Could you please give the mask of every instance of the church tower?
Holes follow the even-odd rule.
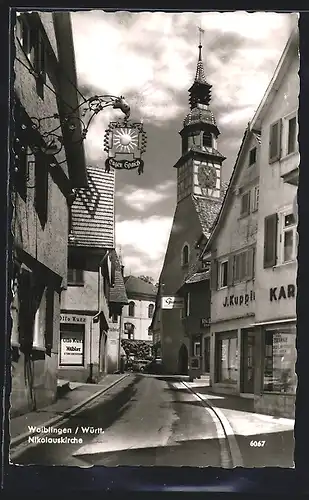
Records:
[[[211,85],[207,82],[202,61],[202,44],[200,39],[197,67],[194,81],[189,91],[190,110],[184,121],[180,134],[182,142],[182,155],[174,166],[177,170],[177,202],[170,234],[159,281],[160,285],[160,299],[156,302],[161,305],[159,330],[162,359],[167,373],[187,373],[189,358],[194,356],[194,346],[201,334],[201,319],[209,316],[210,305],[209,276],[198,275],[197,286],[194,290],[188,284],[195,283],[196,275],[202,268],[199,260],[200,250],[211,234],[212,228],[221,207],[223,191],[221,177],[221,167],[225,158],[217,149],[217,140],[219,133],[214,116],[209,106],[211,99]],[[176,308],[167,308],[161,297],[183,297],[183,306],[180,311]]]
[[[207,82],[202,59],[202,46],[200,37],[198,61],[194,83],[189,90],[189,97],[190,111],[184,120],[183,124],[183,128],[180,132],[182,143],[182,155],[174,167],[177,168],[177,203],[179,203],[184,199],[190,195],[201,196],[206,198],[219,200],[221,196],[221,172],[222,162],[226,159],[217,149],[217,139],[220,133],[216,123],[214,115],[209,106],[211,99],[211,90],[212,86]]]

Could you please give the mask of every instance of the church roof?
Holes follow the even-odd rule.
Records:
[[[182,125],[186,126],[191,125],[197,123],[203,123],[210,124],[216,126],[216,121],[213,113],[209,108],[208,106],[204,105],[197,104],[197,106],[192,109],[185,118]]]
[[[114,282],[112,287],[110,287],[109,298],[110,302],[124,304],[128,304],[128,299],[124,282],[124,279],[122,273],[122,269],[120,261],[118,255],[114,249],[109,252],[110,258],[114,272]]]
[[[134,295],[134,298],[141,297],[141,300],[145,296],[153,297],[154,301],[157,294],[157,289],[154,285],[150,283],[146,283],[145,281],[140,278],[130,275],[124,278],[125,287],[128,298],[132,298]]]
[[[200,196],[192,195],[192,199],[200,222],[203,234],[208,238],[209,238],[213,226],[216,220],[219,213],[221,207],[222,199],[212,199]]]
[[[113,248],[115,243],[114,240],[114,204],[115,176],[114,172],[106,173],[101,167],[95,166],[87,166],[88,187],[76,189],[76,198],[73,203],[71,211],[72,215],[72,229],[69,241],[69,246],[78,247],[109,248]]]

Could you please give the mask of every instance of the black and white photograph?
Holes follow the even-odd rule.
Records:
[[[271,467],[294,468],[294,430],[297,381],[296,362],[298,215],[297,195],[300,157],[298,144],[299,52],[298,12],[192,12],[76,10],[17,10],[12,34],[11,75],[11,216],[12,254],[10,314],[11,384],[9,419],[11,465],[106,466],[256,468]]]

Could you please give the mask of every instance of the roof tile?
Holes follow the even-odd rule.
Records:
[[[114,248],[114,217],[115,213],[114,208],[115,172],[105,173],[102,167],[92,166],[87,166],[88,188],[80,188],[76,190],[77,194],[76,198],[72,206],[72,230],[69,242],[70,246],[77,246],[101,248]]]

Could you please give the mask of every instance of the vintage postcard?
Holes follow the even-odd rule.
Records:
[[[134,12],[18,10],[14,30],[12,117],[12,207],[11,354],[10,463],[20,465],[117,466],[268,467],[293,468],[296,378],[296,298],[299,146],[298,141],[299,49],[298,13],[248,12]]]

